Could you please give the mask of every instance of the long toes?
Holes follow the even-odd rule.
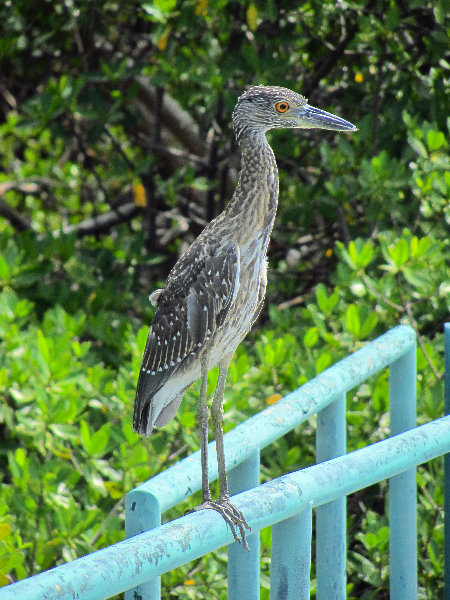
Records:
[[[232,503],[228,503],[228,507],[232,512],[237,524],[239,523],[243,525],[248,529],[250,530],[251,529],[247,522],[246,522],[245,518],[240,510],[237,509]]]
[[[234,506],[228,499],[220,499],[215,502],[224,508],[231,516],[236,525],[241,525],[245,526],[249,531],[251,529],[241,511]]]
[[[220,514],[230,528],[230,529],[236,542],[242,543],[245,550],[249,551],[249,547],[246,538],[244,527],[250,530],[250,528],[242,514],[228,499],[220,499],[216,500],[209,500],[204,502],[203,503],[187,512],[192,512],[205,509],[212,509]],[[239,529],[240,537],[237,534],[236,527]]]
[[[243,548],[247,551],[250,551],[246,538],[246,534],[243,525],[239,523],[238,525],[240,534],[241,536]],[[235,538],[237,537],[236,535]]]

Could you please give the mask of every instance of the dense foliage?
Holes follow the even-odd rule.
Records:
[[[128,490],[198,447],[195,418],[198,383],[190,388],[176,419],[148,440],[141,440],[130,428],[136,378],[152,313],[147,293],[161,284],[177,255],[230,198],[238,167],[238,153],[230,129],[230,115],[237,96],[250,84],[283,85],[305,93],[311,103],[358,124],[359,133],[347,136],[321,132],[274,132],[270,138],[280,167],[280,208],[270,250],[271,271],[266,306],[258,326],[236,352],[225,393],[226,428],[230,428],[397,323],[410,323],[418,335],[418,422],[424,422],[442,415],[442,326],[448,312],[449,287],[448,260],[449,193],[447,29],[450,21],[443,2],[378,0],[341,2],[219,1],[71,0],[17,1],[0,4],[0,394],[0,461],[3,480],[0,495],[0,586],[120,540],[123,536],[123,498]],[[388,598],[388,538],[385,483],[349,497],[348,598]],[[419,557],[420,597],[432,600],[442,594],[443,548],[441,460],[419,469]],[[348,443],[351,450],[388,436],[387,372],[348,394]],[[221,552],[163,577],[164,598],[226,598],[225,557]],[[262,476],[265,480],[314,462],[314,420],[264,450]],[[263,598],[267,598],[270,569],[270,529],[262,532]],[[166,516],[179,516],[180,506]]]

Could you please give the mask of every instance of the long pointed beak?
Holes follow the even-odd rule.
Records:
[[[295,115],[298,120],[298,128],[317,128],[329,130],[344,131],[356,131],[357,129],[353,124],[337,116],[306,104],[302,108],[298,109],[297,114]]]

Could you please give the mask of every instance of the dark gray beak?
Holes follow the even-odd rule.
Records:
[[[317,128],[329,130],[344,131],[356,131],[357,129],[353,124],[339,117],[325,111],[316,108],[306,104],[302,108],[296,109],[295,116],[299,128]]]

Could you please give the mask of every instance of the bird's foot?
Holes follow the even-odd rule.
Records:
[[[242,544],[245,550],[249,551],[249,547],[246,538],[245,529],[251,530],[240,510],[235,507],[230,501],[229,498],[219,498],[216,500],[208,499],[203,501],[201,504],[186,512],[192,512],[207,509],[211,509],[217,511],[223,518],[230,528],[236,541]],[[239,528],[240,538],[237,533],[236,528]]]

